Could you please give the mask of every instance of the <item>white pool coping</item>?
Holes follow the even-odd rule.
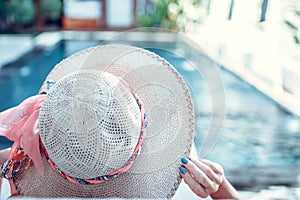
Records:
[[[104,40],[110,38],[115,38],[120,33],[116,32],[97,32],[75,31],[61,31],[57,32],[48,32],[42,33],[33,38],[31,35],[0,35],[0,71],[2,66],[11,62],[14,62],[27,53],[31,51],[36,47],[47,48],[51,48],[64,39],[69,40],[73,39],[80,40]],[[287,93],[283,91],[274,90],[261,82],[258,78],[248,73],[246,68],[241,68],[242,70],[233,69],[229,60],[219,56],[215,55],[214,59],[218,62],[226,67],[230,71],[231,71],[272,99],[287,110],[296,115],[300,116],[300,105],[298,99],[295,99]],[[142,32],[127,34],[128,38],[121,38],[130,41],[149,41],[153,40],[157,42],[171,42],[176,40],[176,34],[160,33],[156,33],[146,34]],[[193,194],[185,183],[182,183],[174,197],[174,200],[187,199],[200,199]],[[7,181],[3,180],[1,191],[0,200],[9,196],[9,186]],[[300,189],[295,189],[296,192],[300,199]],[[278,188],[279,192],[285,190]],[[248,193],[242,193],[247,197]],[[251,195],[258,194],[256,193],[251,193]]]
[[[0,35],[0,53],[1,51],[0,58],[0,69],[5,65],[10,63],[16,61],[34,48],[34,41],[30,35]]]
[[[220,43],[218,40],[214,41],[216,35],[209,35],[209,30],[205,26],[197,32],[197,31],[187,34],[191,39],[195,43],[205,49],[210,58],[223,67],[254,87],[259,91],[271,99],[275,102],[282,108],[292,114],[296,116],[300,117],[300,107],[299,100],[300,102],[300,97],[287,91],[282,88],[283,85],[279,85],[278,83],[269,83],[262,75],[245,65],[242,61],[238,62],[233,60],[230,56],[230,54],[223,55],[223,53],[220,53],[220,50],[224,51],[224,44]],[[227,48],[231,50],[233,54],[239,54],[228,47],[228,44]],[[291,62],[285,62],[289,65],[293,65]],[[252,68],[257,68],[257,66],[252,66]],[[289,68],[287,65],[285,68]],[[217,33],[212,33],[215,34],[221,34]]]
[[[64,31],[44,32],[34,37],[30,35],[0,35],[0,71],[2,66],[15,61],[36,47],[51,49],[62,40],[70,40],[74,39],[79,40],[96,40],[100,41],[104,40],[109,41],[119,40],[133,42],[152,42],[172,43],[176,42],[178,35],[174,32],[144,32],[142,28],[139,32],[127,32],[129,33],[120,35],[120,32],[110,31]],[[300,106],[299,101],[300,99],[282,89],[271,86],[267,84],[258,77],[253,74],[250,70],[244,67],[235,67],[236,63],[232,63],[227,57],[223,57],[217,54],[217,51],[213,52],[208,52],[213,60],[235,74],[248,83],[256,88],[274,101],[280,106],[289,112],[299,117],[300,117]],[[201,46],[201,42],[197,35],[190,34],[187,36],[192,39],[193,43]],[[184,41],[188,44],[191,41]]]

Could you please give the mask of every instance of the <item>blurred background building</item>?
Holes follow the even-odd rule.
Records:
[[[0,33],[23,33],[37,34],[43,31],[66,30],[109,30],[120,31],[140,27],[162,27],[191,34],[210,54],[217,54],[211,56],[221,58],[230,58],[230,66],[245,66],[255,73],[256,77],[268,84],[274,85],[274,93],[280,93],[281,88],[290,93],[299,97],[300,93],[297,87],[300,83],[297,78],[300,55],[300,5],[299,0],[289,0],[285,1],[275,0],[122,0],[5,0],[0,0]],[[299,106],[296,112],[300,114]]]
[[[193,75],[195,71],[191,63],[208,69],[212,67],[211,60],[216,66],[223,82],[226,99],[226,117],[221,137],[207,158],[222,163],[230,180],[239,190],[244,191],[245,199],[300,199],[300,56],[300,0],[126,0],[0,0],[0,111],[16,105],[26,98],[37,93],[43,80],[56,63],[73,53],[85,48],[97,45],[107,38],[117,38],[123,42],[143,47],[159,54],[173,64],[189,83],[199,98],[200,118],[199,122],[200,132],[195,138],[196,151],[200,156],[205,134],[210,128],[212,113],[210,100],[206,100],[212,91],[205,91],[205,81],[202,76],[197,77]],[[4,148],[12,144],[0,137],[0,147]],[[180,42],[175,33],[184,33],[185,39]],[[177,198],[190,199],[184,191]],[[119,34],[122,30],[133,34]],[[168,34],[156,34],[160,30]],[[155,29],[145,29],[145,27],[158,27]],[[203,49],[195,48],[194,43]]]

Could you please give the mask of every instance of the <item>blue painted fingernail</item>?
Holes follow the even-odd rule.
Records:
[[[182,159],[181,157],[181,162],[185,164],[189,163],[188,162],[188,161],[184,156]]]
[[[181,166],[180,168],[179,168],[181,173],[184,174],[186,174],[186,169],[185,168]]]

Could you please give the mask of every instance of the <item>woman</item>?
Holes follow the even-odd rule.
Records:
[[[125,45],[104,45],[81,51],[58,64],[50,73],[41,89],[40,94],[29,98],[16,107],[6,111],[0,114],[0,134],[15,142],[9,152],[5,150],[1,152],[2,160],[6,160],[1,168],[3,176],[9,179],[13,195],[20,195],[38,197],[76,197],[105,198],[109,197],[130,198],[172,198],[180,183],[182,177],[196,195],[201,197],[224,198],[237,198],[237,193],[224,176],[222,167],[207,160],[188,159],[194,135],[194,114],[192,100],[187,85],[175,69],[166,61],[155,54],[139,48]]]

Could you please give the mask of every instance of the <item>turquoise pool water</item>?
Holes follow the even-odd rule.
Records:
[[[223,80],[226,98],[226,117],[221,137],[207,158],[218,161],[226,167],[237,166],[300,166],[300,119],[284,111],[275,103],[252,87],[221,67],[217,67]],[[40,86],[48,73],[59,61],[75,52],[85,48],[99,44],[97,41],[76,41],[68,40],[62,42],[52,49],[42,50],[37,49],[17,62],[8,65],[1,69],[0,74],[0,112],[18,104],[26,98],[37,93]],[[167,50],[150,47],[148,49],[158,54],[170,62],[184,77],[191,87],[195,88],[193,95],[199,99],[199,105],[200,113],[197,113],[199,128],[195,138],[195,144],[197,151],[201,148],[204,135],[209,126],[211,117],[211,112],[208,98],[209,96],[205,86],[204,79],[200,76],[196,76],[190,63],[183,58]],[[0,138],[0,148],[4,148],[12,144],[4,138]]]

